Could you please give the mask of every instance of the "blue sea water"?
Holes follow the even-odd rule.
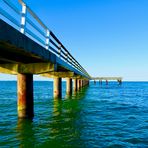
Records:
[[[65,81],[63,84],[63,96],[62,100],[57,101],[53,100],[52,91],[53,93],[52,82],[47,81],[45,82],[34,82],[34,107],[35,115],[33,120],[21,120],[17,118],[17,85],[15,81],[1,81],[0,84],[0,147],[49,147],[53,147],[88,148],[98,148],[105,147],[111,148],[134,147],[144,148],[148,147],[148,82],[125,82],[120,86],[115,82],[110,82],[107,87],[104,83],[101,87],[98,83],[94,84],[92,81],[89,86],[82,89],[76,94],[69,98],[65,94]]]

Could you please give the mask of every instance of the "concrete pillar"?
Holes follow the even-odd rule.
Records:
[[[88,84],[88,80],[86,80],[85,83],[86,87]]]
[[[122,80],[118,80],[119,85],[123,84],[122,83]]]
[[[100,80],[100,84],[102,85],[102,80]]]
[[[83,86],[83,80],[80,80],[80,90]]]
[[[77,84],[78,82],[77,81],[79,80],[75,79],[74,80],[74,85],[73,86],[74,92],[77,92],[78,88],[77,89]]]
[[[78,78],[77,83],[77,90],[80,90],[80,80]]]
[[[122,85],[122,80],[120,80],[120,85]]]
[[[62,78],[54,78],[54,86],[53,90],[55,92],[53,92],[55,100],[56,99],[61,99],[62,97]]]
[[[84,80],[81,80],[81,88],[85,87],[84,86]]]
[[[18,74],[17,78],[18,78],[17,86],[18,98],[17,105],[18,113],[18,117],[21,118],[32,118],[34,116],[34,112],[33,107],[34,106],[33,99],[33,75],[31,74]]]
[[[87,80],[87,85],[89,85],[89,80]]]
[[[84,80],[84,86],[86,86],[86,80]]]
[[[96,84],[96,80],[94,80],[94,84]]]
[[[72,79],[71,78],[67,78],[66,85],[66,94],[70,96],[71,94],[72,96]]]

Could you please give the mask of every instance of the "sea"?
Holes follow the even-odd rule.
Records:
[[[70,97],[66,96],[65,90],[66,86],[65,82],[62,83],[62,100],[53,100],[53,81],[34,81],[34,119],[18,119],[17,112],[17,81],[0,81],[0,148],[16,147],[25,148],[41,147],[54,148],[123,148],[148,148],[148,82],[123,82],[121,86],[116,82],[110,82],[107,86],[105,82],[101,85],[98,83],[90,82],[89,86],[82,89],[79,92],[75,93]]]

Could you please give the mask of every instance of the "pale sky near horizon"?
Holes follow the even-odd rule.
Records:
[[[50,0],[46,1],[42,0],[24,0],[31,8],[42,20],[52,30],[71,53],[88,72],[92,76],[122,76],[124,80],[143,81],[148,81],[148,24],[148,0]],[[0,74],[0,80],[11,80],[16,79],[16,76]],[[46,80],[42,77],[35,77],[36,80]]]

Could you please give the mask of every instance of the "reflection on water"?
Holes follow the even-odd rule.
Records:
[[[51,120],[51,122],[49,126],[50,130],[50,136],[48,139],[42,146],[46,146],[63,147],[80,147],[81,139],[80,141],[81,134],[78,126],[77,121],[79,121],[80,116],[78,115],[82,108],[81,107],[78,100],[83,99],[83,98],[86,92],[87,88],[84,88],[78,93],[70,97],[66,96],[66,99],[64,100],[53,100],[53,110]]]
[[[17,134],[18,132],[17,138],[19,142],[19,147],[34,147],[36,143],[35,135],[35,131],[33,129],[33,124],[32,120],[28,119],[18,119],[17,126],[17,130],[16,128]]]
[[[68,97],[68,96],[63,100],[52,100],[53,102],[53,109],[52,113],[50,120],[49,124],[46,125],[48,134],[45,135],[47,136],[45,140],[40,143],[37,141],[39,140],[36,131],[36,127],[34,128],[35,125],[33,124],[34,120],[22,119],[18,119],[17,127],[17,131],[18,135],[17,138],[19,142],[19,146],[22,147],[33,147],[38,145],[40,147],[50,147],[48,146],[57,147],[81,147],[82,144],[80,139],[81,135],[77,121],[79,121],[80,116],[79,115],[80,111],[81,113],[82,106],[80,106],[79,102],[84,96],[87,90],[87,87],[86,87],[82,89],[78,93]]]

